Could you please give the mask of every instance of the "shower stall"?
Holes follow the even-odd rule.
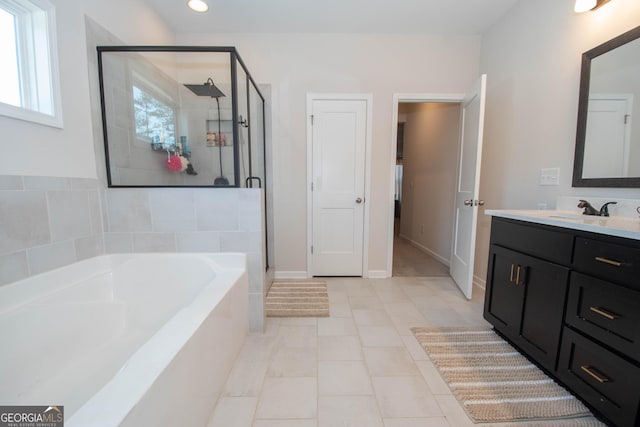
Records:
[[[108,187],[231,187],[256,188],[266,186],[265,151],[265,99],[241,58],[234,47],[100,46],[98,52],[102,116],[106,159]]]

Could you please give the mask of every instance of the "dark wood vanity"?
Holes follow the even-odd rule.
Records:
[[[491,238],[484,309],[484,317],[505,337],[536,363],[580,398],[608,423],[617,426],[640,426],[640,240],[569,228],[494,216],[492,220]]]

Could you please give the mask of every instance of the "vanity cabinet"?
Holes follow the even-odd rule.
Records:
[[[546,369],[551,371],[555,369],[560,343],[566,294],[570,268],[552,261],[568,260],[567,255],[556,249],[565,247],[570,249],[572,238],[569,234],[551,231],[539,227],[498,220],[493,221],[484,314],[486,319],[500,332]]]
[[[614,426],[640,426],[640,241],[580,230],[498,217],[492,219],[491,240],[484,310],[484,317],[504,336],[526,355],[567,387]]]

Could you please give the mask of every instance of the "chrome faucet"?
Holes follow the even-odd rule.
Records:
[[[580,200],[580,203],[576,206],[584,209],[583,215],[600,216],[605,217],[609,217],[608,205],[617,204],[617,202],[608,202],[602,205],[599,211],[594,208],[588,201],[584,200]]]

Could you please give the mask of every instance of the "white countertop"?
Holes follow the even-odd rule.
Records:
[[[541,210],[486,210],[484,214],[492,216],[524,221],[553,226],[585,231],[614,236],[640,240],[640,218],[636,218],[617,216],[607,217],[591,216],[583,215],[579,212],[571,211]]]

